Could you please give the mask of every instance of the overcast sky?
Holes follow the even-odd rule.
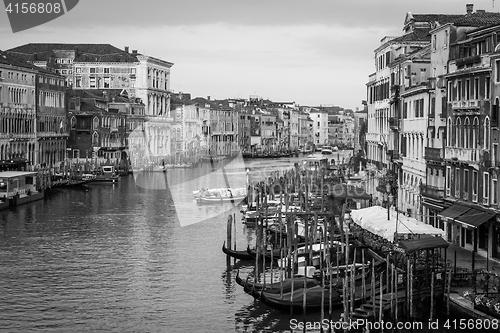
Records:
[[[334,104],[347,108],[356,109],[366,97],[366,84],[369,75],[375,71],[373,53],[383,37],[401,35],[406,12],[422,14],[464,14],[466,3],[474,3],[474,10],[500,11],[500,0],[481,0],[471,1],[449,0],[259,0],[144,0],[140,1],[118,0],[80,0],[79,4],[65,15],[41,26],[13,34],[4,11],[0,12],[0,49],[7,49],[28,43],[108,43],[120,48],[128,46],[133,50],[175,63],[171,70],[171,90],[191,93],[193,98],[199,96],[220,99],[256,95],[276,101],[294,101],[301,105],[319,105]]]

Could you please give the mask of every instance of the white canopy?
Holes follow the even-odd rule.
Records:
[[[357,224],[364,229],[393,242],[396,229],[396,213],[392,208],[390,212],[390,219],[387,218],[387,209],[380,206],[374,206],[357,210],[352,210],[350,214],[353,222]],[[419,221],[414,218],[405,216],[403,214],[399,214],[399,221],[397,225],[397,234],[400,235],[416,234],[421,235],[430,235],[443,236],[445,231]]]

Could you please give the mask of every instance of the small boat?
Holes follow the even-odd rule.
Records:
[[[200,204],[209,204],[230,202],[233,203],[239,203],[246,198],[246,188],[226,188],[220,189],[204,190],[200,191],[196,201]],[[193,196],[197,195],[194,191]]]
[[[302,283],[302,288],[284,293],[279,292],[275,293],[267,292],[262,290],[258,291],[254,289],[252,292],[252,296],[267,305],[282,311],[291,311],[296,314],[302,313],[305,305],[306,313],[320,311],[322,307],[326,310],[329,310],[330,298],[332,302],[332,307],[338,307],[341,303],[342,299],[340,293],[336,290],[332,289],[330,294],[330,288],[323,288],[319,285],[304,288],[304,279],[298,278],[296,282],[300,285]]]
[[[231,249],[226,248],[225,243],[225,241],[222,247],[222,251],[227,255],[236,259],[243,260],[254,260],[254,256],[253,258],[246,250],[242,251],[231,250]]]
[[[306,281],[306,288],[317,286],[321,283],[317,278],[310,278],[296,275],[293,279],[286,279],[281,282],[276,282],[264,284],[262,283],[257,283],[248,278],[244,281],[239,275],[239,270],[236,277],[236,281],[240,286],[244,287],[245,292],[251,294],[253,290],[258,292],[263,291],[270,293],[275,293],[280,294],[282,290],[284,294],[292,291],[292,283],[293,285],[293,290],[296,290],[304,288],[304,278]]]
[[[324,155],[332,155],[333,153],[333,148],[330,146],[324,146],[321,150],[321,154]]]
[[[116,174],[114,166],[102,166],[100,172],[95,175],[95,179],[93,180],[94,182],[107,183],[117,183],[120,179],[120,177]]]
[[[194,198],[196,199],[200,198],[203,194],[210,196],[221,196],[228,195],[229,191],[234,195],[240,195],[244,194],[246,198],[246,188],[229,188],[225,187],[227,188],[222,188],[206,189],[202,188],[201,190],[196,190],[192,192]]]
[[[264,253],[261,253],[261,257],[266,257],[266,259],[271,260],[271,256],[273,259],[273,260],[277,260],[281,258],[281,250],[279,249],[273,249],[275,250],[266,251],[264,255]],[[247,252],[254,260],[257,256],[257,253],[255,249],[250,249],[250,247],[247,248]]]

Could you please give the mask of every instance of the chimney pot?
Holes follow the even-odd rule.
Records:
[[[472,14],[473,10],[473,7],[474,5],[470,3],[468,4],[466,4],[466,13],[468,14]]]
[[[125,46],[124,49],[126,53],[129,53],[129,47],[127,46]]]

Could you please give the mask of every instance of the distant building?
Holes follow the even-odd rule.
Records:
[[[313,122],[313,134],[314,132],[313,145],[317,146],[329,145],[328,138],[328,113],[317,109],[312,109],[309,115]]]

